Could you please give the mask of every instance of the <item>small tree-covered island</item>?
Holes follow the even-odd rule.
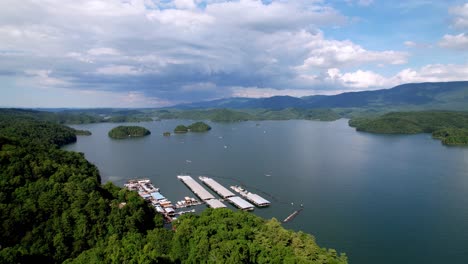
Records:
[[[247,212],[240,211],[234,212],[228,209],[208,209],[199,215],[187,214],[179,218],[170,229],[164,228],[162,216],[136,192],[120,188],[109,182],[103,185],[97,167],[87,161],[83,154],[59,149],[63,145],[77,141],[75,131],[62,125],[40,121],[0,115],[0,223],[0,263],[313,263],[322,264],[326,263],[341,264],[347,263],[347,256],[332,249],[321,248],[317,245],[313,236],[284,229],[276,219],[266,220]]]
[[[108,136],[114,139],[122,139],[147,136],[151,134],[151,132],[145,128],[144,127],[136,126],[118,126],[109,131]]]
[[[205,132],[211,130],[211,127],[205,123],[203,122],[197,122],[188,126],[180,125],[177,126],[174,130],[175,133],[186,133],[190,131],[191,132]]]

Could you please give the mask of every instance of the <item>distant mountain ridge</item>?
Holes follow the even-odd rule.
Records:
[[[177,105],[170,108],[185,109],[229,108],[234,109],[250,109],[261,108],[277,110],[288,108],[369,108],[396,107],[422,109],[468,110],[468,81],[459,81],[455,82],[441,82],[411,83],[399,85],[394,88],[369,91],[354,92],[350,92],[334,95],[320,95],[308,96],[299,98],[290,96],[276,96],[265,98],[229,98],[203,102],[199,102]]]

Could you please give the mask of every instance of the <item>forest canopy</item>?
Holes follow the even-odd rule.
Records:
[[[422,111],[420,112],[396,112],[390,113],[374,118],[358,118],[350,120],[349,125],[356,128],[356,130],[374,133],[393,134],[406,134],[431,133],[434,138],[442,140],[442,144],[453,145],[468,145],[468,112],[431,111]]]
[[[112,129],[108,132],[109,137],[110,137],[114,139],[122,139],[147,136],[151,134],[151,132],[145,128],[144,127],[136,126],[119,126]]]

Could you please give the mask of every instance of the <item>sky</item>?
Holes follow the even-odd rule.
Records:
[[[162,107],[176,104],[232,97],[266,97],[278,95],[303,96],[389,88],[404,83],[468,80],[468,2],[453,0],[412,0],[398,1],[368,0],[75,0],[1,0],[0,5],[0,107],[91,107]]]

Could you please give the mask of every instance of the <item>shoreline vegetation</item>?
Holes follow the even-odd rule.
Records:
[[[468,112],[431,111],[423,111],[419,112],[400,112],[388,113],[378,117],[372,118],[357,118],[349,120],[349,125],[359,131],[382,134],[407,134],[430,133],[434,139],[439,139],[444,145],[468,145]]]
[[[76,132],[71,128],[58,124],[19,116],[0,114],[0,222],[0,259],[6,263],[159,263],[202,263],[213,259],[220,263],[322,263],[347,264],[347,256],[334,250],[319,247],[311,235],[284,229],[276,219],[267,220],[246,212],[226,209],[207,209],[199,215],[185,214],[173,223],[172,229],[163,228],[163,218],[136,193],[119,187],[110,182],[103,184],[97,167],[86,160],[84,154],[60,149],[63,145],[76,142]]]
[[[119,110],[106,110],[105,113],[129,114],[126,118],[120,118],[110,119],[115,121],[179,119],[198,120],[209,120],[213,122],[232,122],[270,120],[289,120],[293,119],[306,120],[333,121],[342,118],[350,118],[349,125],[359,131],[374,133],[399,134],[432,133],[433,138],[441,140],[444,145],[468,145],[468,125],[467,118],[468,112],[456,111],[429,110],[425,111],[402,111],[388,112],[392,109],[354,108],[326,109],[311,109],[287,108],[280,110],[256,109],[233,110],[229,109],[179,110],[175,109]],[[96,120],[90,118],[105,110],[96,109],[80,110],[56,113],[40,111],[17,109],[0,109],[0,115],[13,115],[25,120],[49,121],[53,123],[61,123],[67,121],[76,121],[76,116],[81,122],[94,124]],[[212,129],[201,121],[188,126],[179,125],[174,129],[174,133],[203,132]],[[89,131],[75,131],[75,135],[90,135]]]
[[[151,132],[147,129],[143,127],[137,126],[119,126],[112,129],[108,132],[108,136],[114,139],[125,139],[130,138],[143,137],[151,134]]]

